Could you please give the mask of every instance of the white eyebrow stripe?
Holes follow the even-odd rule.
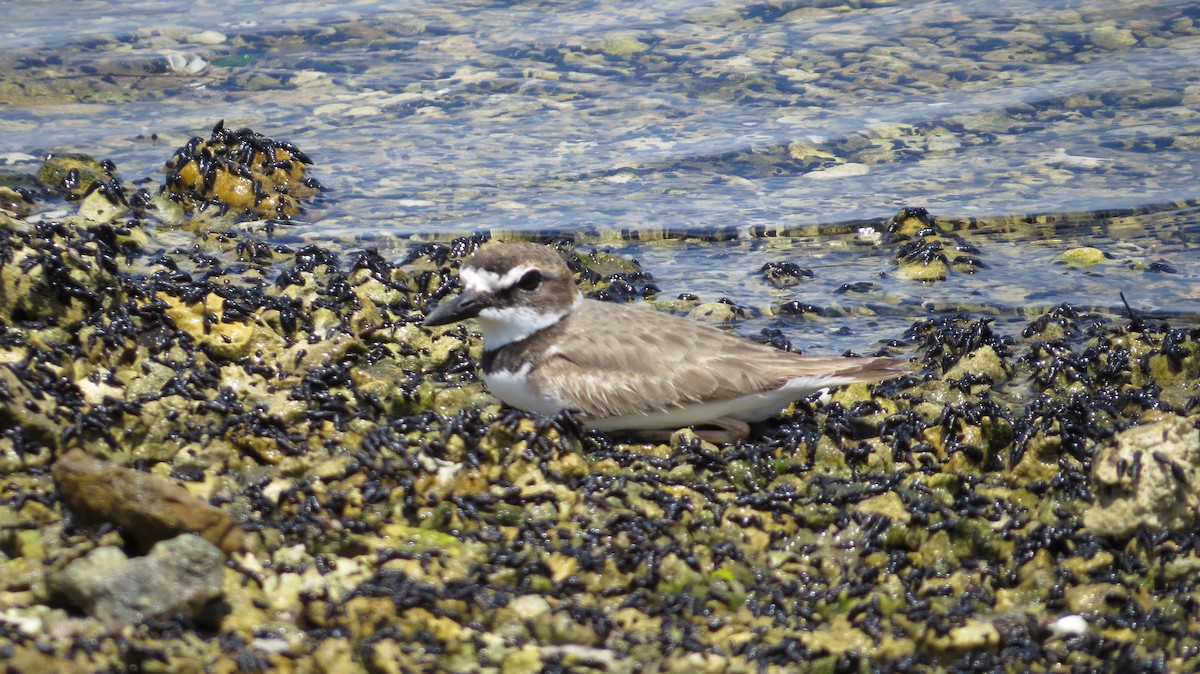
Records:
[[[481,293],[489,292],[496,293],[514,286],[525,274],[535,268],[522,265],[509,270],[502,276],[491,271],[472,267],[463,267],[460,272],[460,280],[465,289]]]

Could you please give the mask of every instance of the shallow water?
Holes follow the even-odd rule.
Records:
[[[208,7],[162,2],[125,3],[118,17],[102,2],[4,4],[0,16],[10,36],[0,53],[0,170],[33,172],[45,152],[83,151],[115,161],[123,178],[161,177],[161,163],[192,135],[204,135],[217,119],[293,142],[317,161],[316,175],[330,190],[301,218],[275,230],[279,241],[313,240],[349,250],[371,245],[399,258],[411,241],[483,232],[523,238],[566,237],[632,254],[652,273],[665,299],[686,291],[708,300],[726,298],[747,308],[746,333],[776,326],[804,351],[870,350],[901,335],[914,319],[957,311],[994,318],[1008,331],[1063,302],[1113,315],[1122,314],[1121,291],[1136,310],[1186,326],[1200,318],[1200,236],[1195,169],[1200,159],[1200,11],[1188,2],[768,2],[433,2],[276,5],[252,1]],[[894,250],[877,234],[888,217],[904,206],[924,207],[985,263],[978,272],[931,285],[895,279]],[[774,288],[759,273],[763,263],[792,260],[814,276],[787,290]],[[1101,265],[1077,268],[1055,262],[1062,251],[1092,245],[1108,255]],[[779,316],[776,308],[789,302],[813,303],[825,315]]]

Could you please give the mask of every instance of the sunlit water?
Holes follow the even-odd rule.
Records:
[[[740,329],[780,328],[804,351],[871,350],[901,334],[914,320],[957,311],[994,318],[1007,332],[1064,302],[1117,315],[1122,291],[1137,310],[1189,326],[1200,316],[1200,221],[1195,206],[1200,133],[1200,12],[1189,2],[612,2],[417,2],[400,3],[233,3],[216,6],[159,2],[4,3],[0,15],[7,34],[0,55],[0,170],[33,172],[45,152],[82,151],[115,161],[124,179],[161,178],[161,166],[174,149],[220,120],[293,142],[311,156],[327,193],[304,216],[275,230],[278,241],[317,241],[347,251],[371,245],[398,259],[410,242],[482,232],[521,237],[560,236],[634,255],[652,275],[666,298],[685,292],[744,305],[751,317]],[[894,251],[876,233],[890,215],[905,206],[922,207],[977,250],[983,269],[930,285],[895,279]],[[789,260],[813,271],[813,278],[791,288],[775,289],[758,272],[764,263]],[[1092,245],[1109,255],[1105,264],[1077,269],[1054,262],[1063,250]],[[773,308],[794,300],[827,309],[825,317],[775,317]]]

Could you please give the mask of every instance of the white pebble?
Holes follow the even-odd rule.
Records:
[[[1077,614],[1063,616],[1052,622],[1047,626],[1051,633],[1051,638],[1068,638],[1081,636],[1087,633],[1089,625],[1086,619]]]

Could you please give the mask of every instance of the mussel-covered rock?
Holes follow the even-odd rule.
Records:
[[[300,212],[302,202],[316,194],[322,186],[306,174],[306,168],[313,161],[290,142],[274,140],[247,128],[226,130],[223,121],[215,125],[208,140],[196,137],[177,150],[166,166],[167,176],[163,189],[189,211],[209,207],[257,218],[288,219]]]

